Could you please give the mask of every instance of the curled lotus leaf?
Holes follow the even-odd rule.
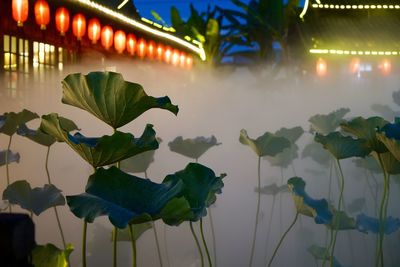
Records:
[[[2,115],[0,115],[0,133],[3,133],[10,136],[16,133],[20,125],[24,124],[34,119],[39,118],[38,114],[32,112],[28,110],[25,109],[20,112],[17,113],[13,112],[5,113]]]
[[[27,210],[32,212],[37,216],[46,210],[52,207],[65,205],[65,199],[60,190],[53,185],[49,184],[43,185],[45,186],[41,188],[37,187],[32,189],[29,183],[25,180],[21,180],[15,182],[11,184],[4,190],[3,195],[3,199],[8,200],[10,204],[16,204]]]
[[[206,208],[213,204],[216,200],[216,194],[220,194],[224,185],[222,179],[226,176],[222,173],[219,177],[215,176],[214,171],[207,167],[197,163],[189,163],[184,170],[177,172],[166,177],[163,182],[181,182],[183,185],[182,189],[179,195],[169,203],[165,207],[161,214],[163,221],[169,225],[178,225],[184,221],[196,221],[206,215]]]
[[[256,139],[253,139],[249,137],[246,130],[242,129],[240,133],[239,141],[243,144],[249,146],[259,157],[270,156],[274,156],[281,152],[286,148],[290,147],[291,143],[289,140],[283,137],[275,136],[277,135],[267,132],[261,136]]]
[[[278,187],[276,183],[272,183],[272,184],[260,188],[255,188],[255,192],[260,192],[261,194],[268,195],[272,195],[274,196],[280,193],[287,192],[288,192],[288,187],[286,184],[279,186]]]
[[[360,232],[367,233],[372,232],[370,233],[378,234],[379,232],[379,219],[365,215],[363,212],[356,217],[356,224],[357,228]],[[394,218],[390,216],[386,218],[385,222],[384,233],[387,235],[397,231],[400,227],[400,219],[398,218]]]
[[[385,170],[388,174],[393,175],[400,174],[400,163],[394,156],[391,152],[387,152],[383,153],[380,153],[379,156],[381,157],[383,166]],[[375,159],[378,163],[379,162],[379,158],[377,153],[372,153],[372,155]]]
[[[131,133],[124,133],[117,131],[111,136],[106,135],[98,138],[88,138],[79,133],[75,133],[75,135],[71,135],[68,131],[64,129],[62,122],[57,114],[53,113],[48,115],[43,116],[40,128],[46,133],[56,138],[57,141],[61,141],[66,143],[85,160],[94,167],[109,165],[122,160],[150,150],[154,150],[158,148],[158,143],[155,136],[156,135],[152,125],[147,125],[141,137],[135,138]]]
[[[71,254],[75,248],[70,244],[68,244],[65,250],[59,249],[55,245],[51,244],[43,245],[36,245],[32,252],[32,262],[35,267],[64,267],[68,266],[70,253]]]
[[[317,142],[322,144],[325,149],[327,149],[337,160],[353,157],[364,157],[366,156],[371,152],[367,145],[366,141],[361,139],[354,139],[349,136],[344,136],[338,132],[332,132],[325,136],[317,133],[314,139]]]
[[[118,228],[123,229],[130,223],[136,224],[158,219],[160,212],[168,202],[180,193],[182,189],[182,183],[179,181],[170,181],[159,184],[148,180],[125,173],[114,166],[108,169],[98,168],[94,174],[90,176],[84,193],[79,195],[71,196],[67,196],[67,202],[73,214],[79,218],[91,223],[98,217],[107,215],[111,223]]]
[[[393,124],[388,123],[375,135],[377,135],[377,139],[385,145],[385,146],[395,158],[399,161],[400,159],[400,127],[397,123]]]
[[[276,166],[284,168],[286,168],[291,165],[294,159],[298,158],[298,147],[296,144],[292,143],[289,148],[286,148],[281,152],[272,157],[273,156],[265,156],[264,159],[268,160],[271,165],[272,166]]]
[[[304,148],[302,152],[302,158],[306,158],[309,157],[313,160],[321,165],[328,167],[331,160],[331,156],[329,152],[327,152],[320,143],[313,142],[308,144],[304,147]]]
[[[286,128],[284,127],[275,132],[276,135],[287,139],[292,143],[294,143],[303,135],[304,131],[302,127],[298,126],[296,127],[290,128]]]
[[[220,145],[214,135],[208,138],[201,136],[191,139],[185,139],[181,136],[176,137],[173,141],[169,142],[168,145],[171,151],[175,152],[182,155],[193,159],[197,159],[203,155],[207,150],[214,146]]]
[[[10,163],[14,162],[19,163],[20,159],[20,155],[17,151],[17,153],[14,153],[10,150],[1,150],[0,153],[0,166],[6,165],[7,161]],[[6,159],[7,158],[9,159]]]
[[[387,151],[387,149],[383,143],[377,139],[376,129],[382,129],[389,122],[380,117],[371,117],[366,119],[362,117],[358,117],[343,123],[341,125],[342,130],[346,132],[351,134],[359,139],[367,141],[367,146],[370,150],[378,153],[382,153]]]
[[[291,191],[294,202],[298,213],[310,217],[314,218],[315,223],[320,224],[330,224],[333,218],[333,214],[330,209],[328,203],[326,199],[318,199],[316,200],[310,197],[305,191],[305,187],[306,183],[302,178],[298,177],[291,177],[287,183],[290,191]]]
[[[311,132],[315,132],[326,135],[327,134],[336,130],[344,120],[344,116],[351,110],[348,108],[341,108],[328,114],[318,114],[313,116],[308,120],[311,124],[310,126],[310,130]]]
[[[69,75],[62,81],[63,93],[62,102],[82,109],[87,111],[106,123],[116,129],[130,122],[138,117],[146,111],[153,108],[158,108],[168,110],[176,115],[178,112],[178,107],[171,104],[170,100],[167,96],[158,98],[153,97],[146,94],[143,88],[140,84],[128,82],[124,80],[121,74],[110,72],[92,72],[86,75],[78,73]]]
[[[397,112],[395,111],[387,105],[377,104],[373,104],[372,106],[371,104],[371,109],[375,112],[382,116],[385,120],[392,120],[396,117],[398,117],[400,116],[400,112]]]
[[[136,241],[147,231],[152,228],[152,224],[149,222],[144,222],[146,223],[135,224],[131,225],[133,232],[133,236],[135,241]],[[125,227],[127,228],[119,229],[117,237],[117,241],[122,242],[129,242],[133,241],[131,239],[129,227]],[[112,232],[110,241],[114,240],[114,236],[115,232],[113,230]]]
[[[333,213],[333,217],[331,222],[325,225],[330,229],[341,230],[349,230],[356,229],[356,220],[353,218],[347,215],[346,212],[342,211],[336,211],[338,210],[332,208],[331,211]]]

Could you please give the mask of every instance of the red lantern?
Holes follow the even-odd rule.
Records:
[[[55,17],[56,27],[62,36],[67,32],[69,28],[70,18],[69,12],[65,7],[61,7],[56,10]]]
[[[193,58],[190,56],[189,55],[186,59],[186,66],[190,69],[192,67],[193,63]]]
[[[40,25],[41,30],[45,30],[46,29],[46,25],[50,22],[50,9],[48,3],[44,0],[38,0],[35,2],[34,9],[35,16],[36,22],[39,26]]]
[[[166,63],[170,63],[172,58],[172,52],[170,47],[166,47],[164,55],[164,60]]]
[[[138,48],[137,46],[138,52],[137,50],[139,57],[143,58],[146,54],[146,41],[142,38],[141,38],[138,43]]]
[[[114,36],[113,30],[111,26],[107,25],[102,28],[101,35],[101,43],[103,47],[107,50],[113,45],[113,34]]]
[[[156,52],[156,56],[157,60],[161,61],[163,59],[164,51],[164,46],[162,44],[158,44],[157,47]]]
[[[175,49],[172,54],[172,64],[175,66],[177,66],[179,62],[179,51]]]
[[[136,48],[136,42],[137,44],[136,37],[132,34],[128,34],[127,37],[126,48],[129,54],[133,56],[135,54]]]
[[[321,58],[320,57],[317,61],[316,65],[316,69],[317,75],[321,77],[326,76],[327,72],[327,65],[326,61]]]
[[[26,21],[28,17],[29,5],[28,0],[12,0],[12,15],[14,20],[17,21],[17,25],[21,27],[23,26],[23,22],[25,22]]]
[[[392,69],[392,65],[390,61],[386,59],[385,59],[380,63],[379,68],[380,68],[383,75],[385,75],[385,76],[390,74]]]
[[[114,47],[117,52],[121,54],[122,53],[123,53],[126,47],[126,34],[121,30],[119,30],[115,32],[114,39]]]
[[[88,37],[92,42],[95,45],[100,38],[101,29],[101,25],[98,19],[94,18],[92,18],[88,23]]]
[[[147,53],[146,53],[148,58],[153,59],[155,54],[156,46],[154,41],[150,41],[147,46]]]
[[[86,31],[86,18],[81,14],[76,14],[73,18],[72,26],[73,28],[73,34],[78,38],[76,39],[81,40],[84,35],[85,35]]]

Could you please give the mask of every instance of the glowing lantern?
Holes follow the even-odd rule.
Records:
[[[14,20],[17,21],[17,25],[21,27],[22,27],[24,22],[26,21],[28,17],[29,5],[28,0],[12,0],[12,15]]]
[[[132,34],[128,34],[127,37],[126,48],[129,54],[133,56],[135,54],[136,48],[136,37]]]
[[[100,38],[101,29],[101,25],[98,19],[94,18],[92,18],[88,23],[88,37],[92,42],[95,45]]]
[[[115,32],[114,39],[114,46],[115,50],[119,53],[123,53],[126,47],[126,35],[123,31],[119,30]]]
[[[56,27],[62,36],[67,32],[69,28],[70,18],[69,12],[66,8],[62,7],[61,7],[56,10],[55,17]]]
[[[74,36],[76,36],[78,40],[81,40],[84,35],[85,35],[86,31],[86,18],[81,14],[76,14],[73,18],[72,27]]]
[[[104,26],[101,31],[101,43],[103,47],[107,50],[113,45],[113,35],[114,35],[112,27],[107,25],[108,26]]]
[[[164,55],[164,60],[166,63],[170,63],[172,58],[172,52],[170,47],[166,47]]]
[[[50,22],[50,9],[48,3],[44,0],[38,0],[35,2],[34,9],[35,16],[36,22],[39,26],[40,25],[41,30],[45,30],[46,29],[46,25]]]
[[[353,74],[358,73],[360,69],[360,59],[356,58],[353,58],[350,63],[350,72]]]
[[[181,52],[179,58],[179,63],[180,67],[184,67],[186,62],[186,56],[184,52]]]
[[[189,57],[186,57],[186,66],[190,69],[192,67],[193,63],[193,58],[191,56],[187,56]]]
[[[150,41],[147,46],[147,57],[151,59],[153,59],[156,51],[156,45],[154,41]]]
[[[174,50],[172,54],[172,63],[175,67],[176,66],[179,64],[179,52],[178,50]]]
[[[137,50],[139,57],[143,58],[145,56],[146,52],[146,41],[142,38],[141,38],[138,43],[138,48],[137,46],[138,52]]]
[[[389,75],[391,72],[392,66],[390,61],[386,59],[384,59],[379,66],[379,68],[380,68],[383,75]]]
[[[164,46],[162,44],[158,44],[157,47],[156,52],[156,56],[157,60],[161,61],[163,59],[164,51]]]
[[[326,61],[320,58],[317,61],[316,68],[316,72],[318,76],[322,77],[326,75],[327,73],[327,65]]]

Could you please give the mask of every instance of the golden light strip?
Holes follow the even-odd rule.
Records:
[[[375,5],[348,5],[328,4],[322,4],[318,3],[320,4],[312,4],[313,9],[314,8],[327,9],[400,9],[400,5],[379,5],[381,4]]]
[[[205,52],[201,44],[197,44],[197,46],[168,33],[153,28],[128,17],[120,13],[114,11],[106,7],[89,0],[73,0],[94,9],[103,13],[109,16],[119,20],[132,26],[139,29],[154,35],[168,40],[179,44],[187,48],[197,54],[198,54],[201,60],[205,61],[206,57]]]
[[[400,55],[400,51],[383,51],[369,50],[365,51],[359,50],[353,50],[323,49],[311,49],[308,51],[312,54],[325,54],[344,55],[362,55],[383,56],[381,55],[390,56],[396,56]]]
[[[120,9],[124,6],[129,2],[129,0],[125,0],[116,8],[119,9]]]
[[[302,20],[305,15],[308,9],[309,4],[309,0],[305,0],[304,6],[302,11],[300,15],[299,16]]]

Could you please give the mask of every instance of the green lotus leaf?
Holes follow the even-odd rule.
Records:
[[[8,200],[12,204],[16,204],[27,210],[32,212],[37,216],[46,210],[52,207],[65,205],[65,201],[64,197],[61,193],[61,190],[57,189],[54,185],[47,184],[42,188],[31,188],[30,184],[26,180],[21,180],[15,182],[11,184],[4,190],[3,195],[3,199]]]
[[[291,165],[294,159],[298,158],[298,147],[297,145],[292,143],[290,147],[289,148],[285,148],[284,150],[273,157],[271,156],[265,156],[264,159],[268,160],[271,165],[272,166],[276,166],[284,168],[286,168]]]
[[[351,161],[354,162],[357,167],[365,169],[374,173],[381,173],[382,171],[379,165],[379,162],[376,161],[373,156],[368,156],[364,158],[360,158],[354,159]]]
[[[171,202],[167,204],[161,214],[161,216],[164,222],[170,225],[178,225],[184,221],[196,221],[206,215],[206,208],[215,202],[217,194],[221,193],[222,188],[224,185],[222,180],[226,175],[221,173],[220,177],[216,177],[214,172],[209,168],[197,163],[189,163],[184,170],[175,173],[167,176],[162,183],[169,182],[177,182],[181,181],[183,185],[182,191]]]
[[[287,183],[290,191],[291,191],[294,202],[298,213],[310,217],[314,218],[315,223],[320,224],[330,224],[333,218],[333,215],[329,207],[327,200],[323,199],[314,199],[309,196],[305,191],[305,187],[306,183],[302,178],[298,177],[291,177]]]
[[[0,153],[0,166],[6,165],[7,162],[10,163],[14,162],[19,163],[20,159],[20,155],[17,151],[17,153],[14,153],[10,150],[1,150]],[[7,158],[9,159],[6,159]]]
[[[336,130],[344,120],[344,116],[349,112],[350,112],[350,109],[346,108],[341,108],[328,114],[327,115],[323,114],[318,114],[313,116],[308,120],[311,124],[310,127],[311,132],[315,132],[326,135],[327,134]]]
[[[386,172],[389,174],[393,175],[400,174],[400,163],[394,156],[391,152],[384,152],[386,153],[381,153],[379,154],[382,160],[383,166]],[[379,164],[379,159],[378,154],[374,152],[372,155]]]
[[[350,217],[343,211],[337,211],[336,209],[332,208],[333,217],[331,222],[325,225],[330,229],[345,230],[349,230],[356,229],[356,221],[354,218]]]
[[[365,207],[366,203],[366,202],[365,198],[356,198],[349,204],[348,204],[347,208],[348,212],[352,214],[356,213],[361,212],[364,207]]]
[[[286,128],[284,127],[274,133],[278,136],[283,137],[287,139],[292,143],[294,143],[303,135],[304,131],[302,127],[298,126],[296,127],[290,128]]]
[[[267,132],[262,135],[256,139],[251,139],[248,135],[246,130],[242,129],[240,133],[239,142],[245,145],[248,145],[259,157],[270,156],[274,156],[281,152],[286,148],[290,147],[291,143],[289,140],[283,137],[279,137],[271,133]]]
[[[161,184],[154,183],[149,180],[130,175],[113,166],[108,169],[98,168],[94,174],[90,176],[84,193],[79,195],[71,196],[67,196],[67,202],[73,214],[79,218],[83,219],[91,224],[96,217],[107,215],[113,225],[121,229],[126,227],[130,223],[141,223],[159,218],[159,214],[162,209],[169,201],[180,193],[182,189],[182,182],[178,180],[165,182]]]
[[[322,144],[325,149],[327,149],[337,160],[353,157],[363,157],[367,156],[371,152],[365,140],[359,139],[354,139],[349,136],[344,136],[338,132],[332,132],[325,136],[317,133],[314,139],[317,142]]]
[[[46,244],[45,246],[41,245],[37,245],[32,252],[32,260],[33,266],[38,267],[67,267],[69,262],[69,255],[73,252],[74,248],[71,244],[68,244],[66,249],[62,250],[58,248],[52,244]]]
[[[212,136],[208,138],[201,136],[202,137],[197,137],[193,139],[185,139],[181,136],[176,137],[174,140],[168,143],[170,150],[177,153],[193,159],[197,159],[203,155],[207,150],[214,146],[220,145],[222,143],[218,143],[216,137],[212,135]]]
[[[40,128],[46,133],[56,138],[56,140],[65,142],[86,161],[94,167],[106,166],[144,152],[158,148],[158,143],[155,136],[156,135],[152,125],[147,125],[141,137],[135,138],[131,133],[124,133],[117,131],[112,136],[103,136],[99,138],[87,138],[77,132],[73,137],[63,126],[63,120],[60,120],[57,114],[53,113],[42,117],[42,122]]]
[[[359,139],[365,140],[369,149],[378,153],[382,153],[387,151],[387,149],[377,138],[376,130],[381,128],[385,126],[388,122],[380,117],[372,117],[365,119],[361,117],[357,117],[347,122],[341,123],[341,127],[344,131],[353,135]]]
[[[304,147],[304,148],[302,152],[302,158],[306,158],[309,157],[316,162],[323,166],[328,167],[331,160],[331,156],[329,152],[327,152],[320,143],[313,142],[308,144]]]
[[[322,260],[326,259],[328,262],[330,259],[330,254],[328,249],[324,247],[322,247],[314,244],[309,247],[308,247],[307,251],[314,257],[314,259],[318,260]]]
[[[0,133],[3,133],[10,136],[16,133],[18,129],[19,126],[28,122],[34,119],[39,118],[38,114],[32,112],[28,110],[25,109],[18,113],[13,112],[5,113],[2,115],[0,115]]]
[[[268,195],[272,195],[274,196],[282,192],[288,192],[288,187],[286,184],[279,186],[278,187],[276,183],[274,183],[267,186],[262,187],[259,189],[260,188],[255,188],[255,192],[260,192],[261,194]]]
[[[132,225],[134,240],[136,241],[148,230],[152,228],[152,224],[148,222],[146,222],[144,223],[136,224]],[[129,227],[126,227],[126,228],[118,230],[117,241],[122,242],[131,242],[131,238],[130,234]],[[114,240],[114,231],[112,231],[111,240],[111,241]]]
[[[128,82],[124,80],[121,74],[110,72],[92,72],[87,75],[83,75],[79,73],[69,75],[62,81],[63,91],[62,102],[85,110],[97,117],[115,129],[116,129],[130,122],[138,117],[147,110],[154,108],[167,109],[176,115],[178,112],[178,107],[172,104],[168,97],[155,98],[147,95],[140,84]]]
[[[373,104],[372,106],[371,104],[371,109],[375,112],[382,116],[385,120],[392,120],[396,117],[400,116],[400,112],[397,112],[395,111],[387,105],[377,104]]]
[[[37,130],[33,130],[27,127],[26,124],[21,124],[18,129],[17,132],[18,135],[26,137],[34,142],[35,142],[41,145],[49,147],[49,146],[53,145],[56,141],[54,137],[50,135],[45,133],[39,128]],[[78,126],[72,121],[68,119],[61,117],[57,118],[59,119],[60,123],[67,132],[73,131],[75,130],[79,130]]]

